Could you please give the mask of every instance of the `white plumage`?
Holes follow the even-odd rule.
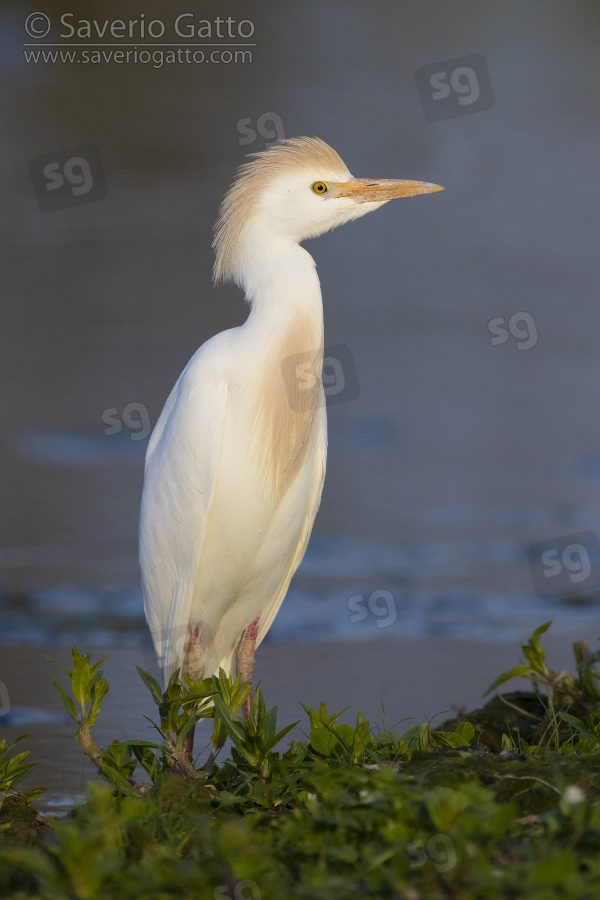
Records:
[[[219,667],[250,680],[254,649],[266,635],[306,549],[323,488],[327,444],[325,400],[320,380],[323,345],[323,314],[320,288],[314,262],[299,242],[359,216],[396,197],[441,190],[438,186],[418,182],[353,179],[342,160],[327,144],[315,138],[297,138],[258,154],[244,166],[223,202],[215,240],[215,280],[232,279],[243,288],[252,310],[244,324],[211,338],[192,357],[169,396],[148,444],[140,524],[140,559],[146,614],[165,681],[178,665],[195,677],[218,674]],[[297,361],[311,365],[315,376],[312,385],[297,379]]]

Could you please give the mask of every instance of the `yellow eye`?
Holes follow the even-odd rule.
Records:
[[[312,188],[313,192],[317,194],[324,194],[328,189],[327,185],[323,182],[320,181],[313,183]]]

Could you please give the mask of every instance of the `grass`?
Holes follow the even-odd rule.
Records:
[[[284,741],[296,722],[278,730],[275,709],[267,711],[262,693],[256,689],[249,722],[239,716],[248,688],[224,676],[194,682],[175,673],[165,692],[147,672],[137,669],[156,705],[155,740],[116,741],[102,749],[94,743],[93,729],[109,686],[97,661],[73,648],[71,669],[58,664],[69,682],[68,689],[54,681],[76,726],[76,738],[97,771],[87,802],[64,817],[46,821],[34,808],[42,789],[19,790],[32,768],[20,743],[0,744],[0,896],[9,898],[91,898],[205,898],[219,900],[398,898],[433,900],[449,898],[529,898],[533,900],[596,898],[600,895],[600,703],[598,658],[583,642],[574,645],[576,675],[549,669],[541,641],[549,623],[537,629],[522,649],[525,661],[493,682],[494,698],[482,709],[446,722],[436,731],[429,722],[404,730],[372,727],[359,712],[354,726],[343,722],[322,703],[318,710],[306,707],[308,741]],[[214,719],[209,759],[201,763],[185,754],[185,738],[193,724],[204,718]],[[498,689],[516,676],[530,680],[533,690],[499,695]],[[218,763],[228,737],[232,743],[229,758]]]

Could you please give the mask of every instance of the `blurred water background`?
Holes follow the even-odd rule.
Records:
[[[599,295],[600,6],[592,0],[504,0],[421,0],[284,4],[144,3],[145,18],[165,21],[171,37],[176,16],[189,12],[186,23],[228,16],[253,23],[251,62],[150,64],[25,62],[23,43],[37,44],[23,29],[30,7],[11,2],[0,9],[3,80],[0,96],[2,272],[0,502],[0,643],[137,647],[148,659],[137,563],[137,523],[147,437],[177,376],[196,348],[214,333],[243,322],[247,310],[237,287],[211,287],[211,231],[222,196],[243,157],[281,136],[318,135],[335,147],[355,176],[415,178],[442,184],[444,193],[399,202],[306,245],[317,261],[324,297],[327,346],[345,346],[360,388],[360,395],[330,405],[328,475],[311,545],[267,640],[358,640],[379,636],[516,640],[551,618],[557,632],[593,638],[600,633],[599,567],[590,550],[590,576],[542,596],[534,587],[526,548],[546,541],[560,555],[577,534],[600,534]],[[96,146],[106,178],[105,196],[50,211],[39,209],[30,160],[89,145]],[[140,18],[135,4],[84,2],[70,21]],[[47,41],[76,44],[58,37],[65,6],[47,1],[36,5],[52,23]],[[450,94],[446,114],[436,122],[435,90]]]

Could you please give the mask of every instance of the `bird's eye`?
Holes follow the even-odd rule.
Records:
[[[328,189],[327,185],[323,182],[320,181],[313,183],[312,188],[313,192],[317,194],[324,194]]]

